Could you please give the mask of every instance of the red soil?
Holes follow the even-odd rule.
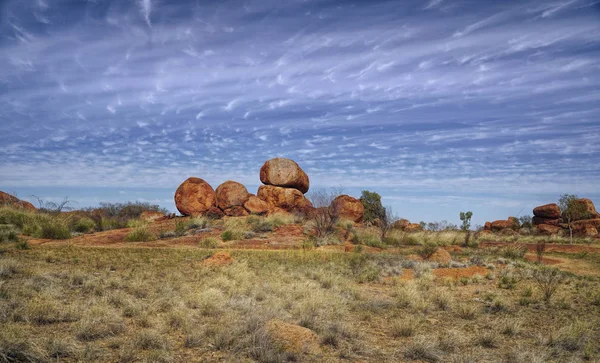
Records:
[[[600,247],[590,246],[575,245],[559,244],[546,244],[545,252],[579,253],[586,251],[592,253],[600,253]],[[502,242],[483,242],[479,245],[482,247],[499,247],[513,245],[516,243]],[[531,252],[536,252],[536,244],[532,243],[528,243],[526,244],[520,244],[527,248]]]

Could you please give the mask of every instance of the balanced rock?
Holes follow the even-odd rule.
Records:
[[[269,206],[266,202],[254,195],[250,195],[248,199],[244,204],[244,208],[249,212],[252,214],[260,215],[264,214],[269,211]]]
[[[247,201],[250,196],[245,186],[240,183],[233,181],[226,181],[217,187],[216,192],[216,201],[218,207],[225,211],[226,209],[238,206],[242,206]]]
[[[362,221],[364,214],[364,207],[361,201],[357,199],[347,195],[340,195],[333,200],[330,207],[342,218],[350,220],[356,223],[358,223]]]
[[[200,178],[194,177],[190,177],[181,184],[176,191],[174,199],[175,201],[176,207],[181,214],[194,216],[203,214],[211,208],[216,206],[216,195],[214,190],[207,182]]]
[[[536,207],[533,209],[533,213],[535,217],[543,218],[548,219],[559,219],[561,215],[560,207],[556,204],[552,203],[553,204],[548,204]]]
[[[292,160],[284,158],[275,158],[266,161],[260,170],[260,179],[263,184],[281,187],[294,188],[300,191],[304,194],[309,190],[309,180],[308,176],[300,167],[297,163]]]
[[[286,188],[268,185],[261,185],[258,190],[257,196],[261,199],[266,202],[270,209],[276,208],[280,208],[287,211],[302,211],[313,207],[309,200],[305,198],[304,194],[299,190],[292,188]]]
[[[23,201],[18,198],[11,195],[7,193],[0,191],[0,205],[8,205],[32,211],[34,211],[37,209],[32,204],[26,201]]]

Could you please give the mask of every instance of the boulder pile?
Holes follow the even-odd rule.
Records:
[[[506,230],[505,234],[510,230],[515,230],[519,228],[520,224],[516,217],[508,217],[508,220],[498,220],[491,222],[486,222],[484,226],[484,231],[495,232],[501,232]]]
[[[580,198],[573,202],[579,205],[577,209],[581,212],[574,216],[572,225],[574,234],[583,237],[596,237],[600,238],[598,231],[600,230],[600,215],[596,210],[592,200],[585,198]],[[567,221],[561,213],[559,206],[556,204],[546,204],[533,209],[534,216],[532,222],[540,233],[547,234],[557,234],[564,230],[568,230],[568,226]]]
[[[174,197],[176,206],[181,214],[194,216],[204,215],[214,218],[219,218],[224,215],[231,216],[246,216],[251,214],[260,215],[281,212],[293,212],[306,213],[313,209],[312,203],[303,195],[309,190],[309,177],[294,160],[282,158],[275,158],[266,161],[260,170],[260,180],[264,185],[260,186],[256,195],[249,193],[245,186],[235,181],[226,181],[214,189],[203,179],[195,177],[190,177],[179,186]]]
[[[16,197],[7,193],[0,191],[0,206],[3,205],[9,205],[9,206],[21,208],[26,210],[35,211],[36,209],[32,204],[26,201],[23,201]]]
[[[420,224],[416,223],[411,223],[409,220],[405,219],[399,219],[392,224],[392,228],[394,229],[398,229],[407,232],[416,232],[422,230],[422,228]]]

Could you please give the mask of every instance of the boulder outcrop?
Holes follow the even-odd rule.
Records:
[[[33,204],[30,203],[26,201],[21,200],[18,198],[14,196],[4,192],[0,191],[0,205],[7,205],[24,209],[32,211],[35,211],[36,209]]]
[[[357,199],[347,195],[340,195],[333,200],[330,207],[341,217],[339,218],[347,219],[357,223],[361,222],[363,218],[364,214],[364,207],[361,201]]]
[[[280,208],[286,211],[305,211],[312,208],[311,202],[306,198],[302,192],[294,188],[287,188],[269,185],[263,185],[259,187],[257,197],[266,202],[269,207],[269,209]]]
[[[230,208],[235,207],[239,207],[243,206],[245,202],[249,199],[250,195],[247,190],[243,184],[230,180],[223,183],[217,187],[216,192],[216,201],[217,205],[220,209],[224,211]]]
[[[260,179],[263,184],[268,185],[287,188],[293,188],[298,190],[304,194],[309,191],[309,180],[308,176],[295,161],[284,158],[275,158],[266,161],[260,169]]]
[[[559,219],[561,215],[560,207],[556,204],[552,203],[553,204],[548,204],[536,207],[533,209],[533,213],[535,217],[547,219]]]
[[[269,206],[266,202],[254,195],[250,195],[248,199],[244,204],[244,208],[251,214],[259,215],[263,215],[269,211]]]
[[[207,182],[200,178],[194,177],[190,177],[181,184],[176,191],[174,198],[176,207],[182,215],[191,216],[201,215],[208,211],[211,208],[216,206],[216,194],[214,190]]]

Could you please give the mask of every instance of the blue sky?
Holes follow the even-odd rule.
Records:
[[[532,207],[557,200],[561,193],[573,193],[600,201],[600,2],[593,0],[531,1],[296,1],[219,1],[9,0],[0,2],[0,190],[12,192],[27,200],[33,194],[55,201],[67,195],[83,207],[103,201],[145,200],[174,210],[173,195],[178,185],[189,176],[203,177],[215,187],[226,179],[241,181],[254,193],[259,183],[259,168],[265,160],[278,155],[296,160],[310,176],[312,189],[343,186],[348,194],[359,196],[362,189],[378,191],[397,215],[416,221],[448,220],[457,224],[460,210],[473,210],[475,223],[531,212]]]

